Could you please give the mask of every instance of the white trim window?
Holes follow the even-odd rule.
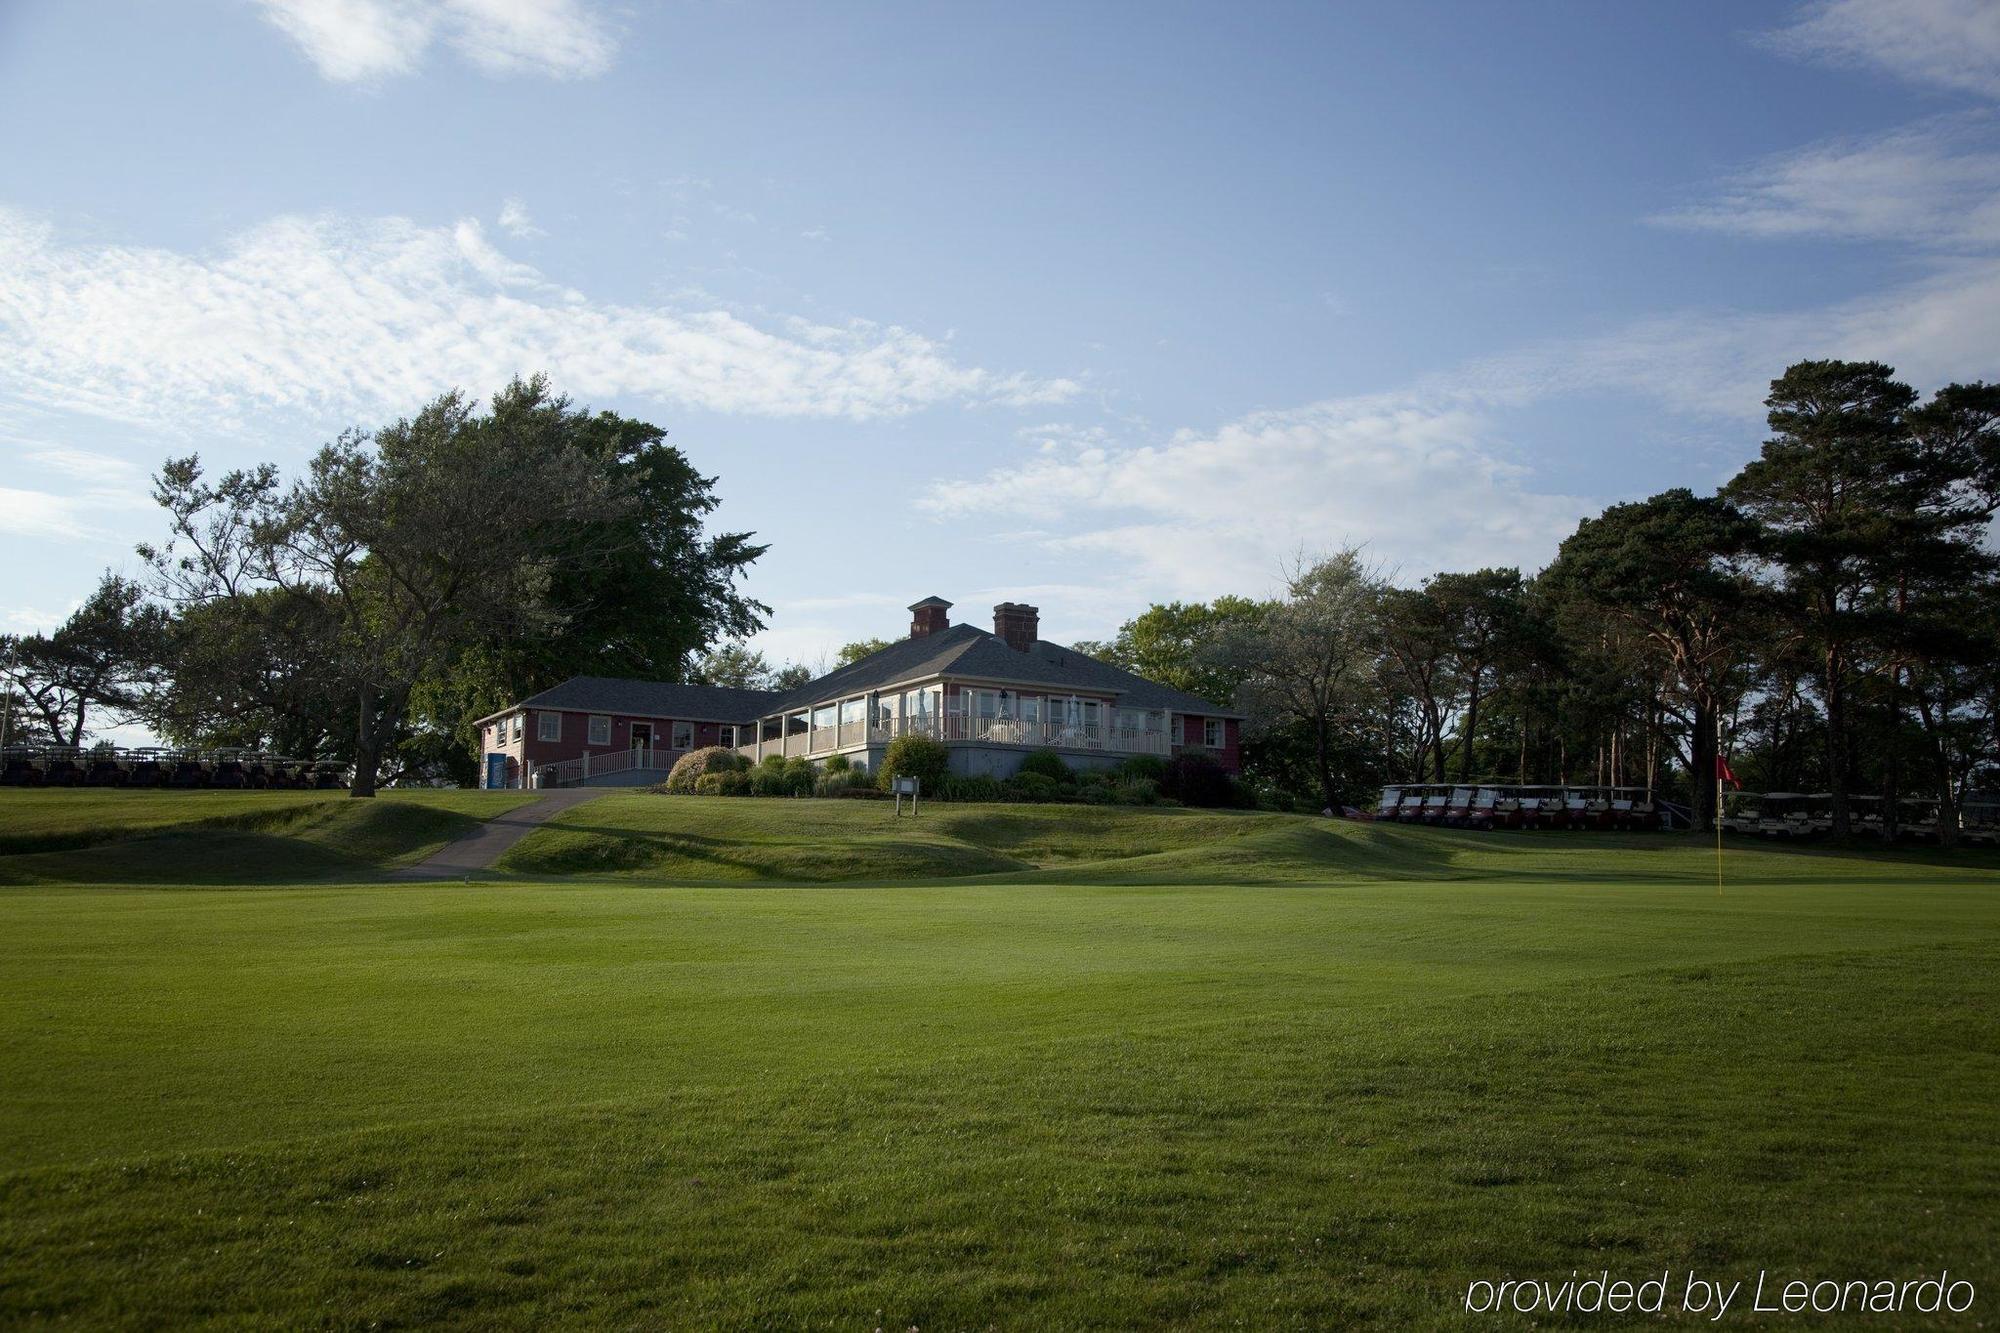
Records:
[[[733,724],[719,724],[718,729],[718,744],[723,747],[733,749],[738,746],[737,727]]]
[[[1204,747],[1213,750],[1222,750],[1226,743],[1226,727],[1223,719],[1215,718],[1206,718],[1203,724],[1204,732],[1203,741]]]
[[[524,714],[515,714],[512,719],[512,739],[517,742],[522,739],[524,726]]]
[[[1185,715],[1175,713],[1172,718],[1171,743],[1176,746],[1185,745]]]
[[[537,712],[537,740],[544,742],[560,741],[561,737],[562,723],[562,714],[558,712]]]
[[[589,717],[588,730],[588,743],[592,745],[609,745],[611,740],[611,717],[604,715],[593,715]]]
[[[692,749],[694,744],[694,728],[692,722],[679,721],[672,723],[671,734],[671,748],[679,750]]]

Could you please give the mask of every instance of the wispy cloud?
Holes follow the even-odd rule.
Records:
[[[584,0],[256,0],[266,19],[286,34],[330,81],[366,83],[416,72],[434,43],[442,42],[487,74],[533,73],[561,77],[585,77],[600,73],[609,66],[617,45],[606,24]]]
[[[1506,460],[1492,420],[1464,405],[1412,394],[1336,399],[1289,410],[1259,413],[1208,432],[1184,431],[1159,444],[1113,445],[1069,431],[1039,440],[1032,456],[973,481],[937,481],[925,497],[924,506],[941,517],[990,523],[1018,522],[1025,511],[1057,527],[1040,542],[1056,551],[1108,556],[1149,571],[1155,585],[1171,595],[1203,596],[1228,588],[1257,590],[1269,584],[1287,554],[1359,541],[1390,561],[1421,560],[1425,568],[1495,561],[1533,562],[1592,505],[1579,497],[1535,493],[1524,469]]]
[[[1767,45],[1784,53],[1839,65],[1872,68],[1918,84],[2000,98],[2000,7],[1987,0],[1823,0],[1807,7],[1796,23],[1766,37]]]
[[[1776,239],[1807,237],[1896,241],[1930,247],[1985,248],[2000,245],[2000,120],[1985,113],[1936,119],[1869,138],[1825,142],[1773,157],[1725,181],[1715,197],[1655,217],[1658,224]]]
[[[1055,554],[1101,556],[1143,596],[1199,596],[1267,588],[1286,557],[1355,542],[1410,575],[1490,564],[1542,565],[1579,519],[1619,496],[1577,495],[1549,485],[1525,466],[1516,412],[1534,404],[1610,392],[1647,404],[1647,418],[1704,422],[1741,434],[1745,457],[1755,449],[1767,383],[1787,364],[1808,356],[1880,357],[1918,384],[1991,376],[1990,349],[2000,345],[2000,258],[1950,260],[1923,280],[1863,300],[1772,314],[1698,310],[1641,321],[1603,337],[1546,341],[1430,376],[1397,393],[1337,399],[1248,416],[1212,430],[1185,430],[1161,440],[1122,441],[1098,427],[1044,426],[1017,457],[982,478],[937,480],[926,490],[921,505],[939,519],[1018,531],[1012,542]]]
[[[489,390],[517,374],[547,369],[564,390],[586,397],[623,395],[729,413],[870,419],[947,403],[1025,405],[1063,401],[1078,389],[1073,381],[994,372],[956,362],[947,344],[899,327],[859,321],[834,326],[792,317],[756,325],[728,311],[597,302],[499,251],[475,221],[428,227],[400,218],[282,217],[240,236],[215,255],[189,255],[163,249],[63,242],[50,227],[0,209],[0,385],[37,404],[164,426],[236,422],[274,408],[350,416],[405,411],[447,387]]]
[[[38,480],[59,487],[60,491],[26,487],[0,487],[0,534],[28,537],[110,538],[113,530],[107,525],[118,511],[151,511],[150,484],[144,472],[128,460],[74,447],[11,441],[1,456],[11,480],[25,480],[24,473],[42,473]]]
[[[90,535],[90,527],[79,515],[79,503],[75,498],[37,490],[0,486],[0,534],[36,538],[80,538]]]
[[[497,221],[503,231],[518,239],[528,239],[546,236],[546,232],[535,223],[524,202],[518,198],[510,197],[503,202]]]

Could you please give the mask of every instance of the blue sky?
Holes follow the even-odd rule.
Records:
[[[1581,514],[1673,484],[1715,485],[1758,448],[1764,382],[1800,356],[1880,356],[1922,386],[2000,372],[2000,6],[1980,0],[1580,4],[612,4],[581,0],[9,0],[0,13],[0,629],[47,628],[156,528],[145,477],[169,453],[294,466],[344,425],[380,423],[455,385],[484,395],[513,373],[545,369],[578,400],[651,418],[722,484],[721,522],[772,542],[748,587],[776,609],[764,646],[781,659],[904,628],[906,603],[936,592],[981,624],[997,600],[1038,602],[1049,638],[1101,637],[1152,599],[1269,591],[1288,556],[1358,542],[1405,578],[1485,563],[1542,564]]]

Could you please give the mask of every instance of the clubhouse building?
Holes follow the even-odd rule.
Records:
[[[932,596],[913,604],[909,637],[793,690],[776,692],[598,677],[575,677],[479,720],[484,786],[642,785],[659,781],[681,755],[697,747],[725,745],[756,761],[774,754],[820,762],[837,753],[872,771],[892,739],[914,733],[947,744],[954,773],[1008,777],[1034,749],[1056,749],[1074,767],[1111,766],[1134,754],[1206,753],[1232,774],[1240,770],[1240,714],[1038,637],[1038,608],[1009,601],[994,607],[992,630],[949,621],[950,602]]]

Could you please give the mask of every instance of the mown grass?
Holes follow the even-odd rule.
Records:
[[[304,881],[356,874],[418,860],[494,815],[534,799],[534,793],[393,789],[371,800],[353,800],[343,791],[216,791],[0,790],[0,884],[40,883],[201,884]]]
[[[1907,1276],[1944,1268],[2000,1291],[2000,878],[1984,859],[1740,849],[1717,893],[1711,851],[1675,841],[1516,839],[1230,815],[998,807],[953,809],[920,836],[1045,868],[885,885],[681,888],[661,879],[96,891],[53,885],[0,891],[0,1323],[63,1320],[76,1325],[1028,1327],[1451,1325],[1467,1279],[1589,1272]],[[759,809],[725,842],[887,839],[853,802],[718,802]],[[653,838],[699,804],[636,797]],[[571,812],[584,832],[627,823],[609,797]]]

